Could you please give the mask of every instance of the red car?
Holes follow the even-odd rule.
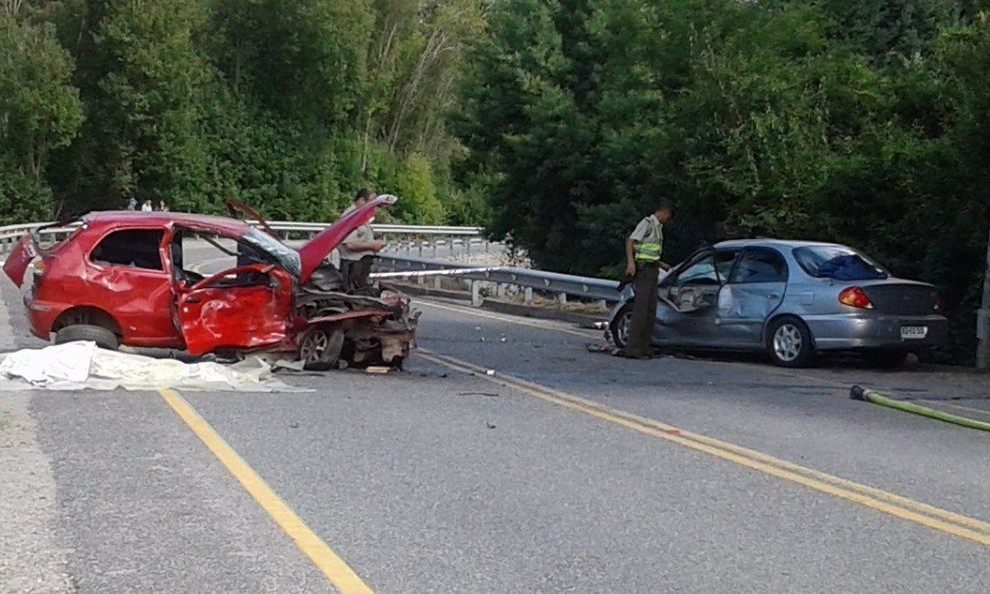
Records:
[[[194,355],[212,352],[230,354],[259,351],[296,353],[308,369],[328,369],[343,359],[356,364],[385,363],[400,367],[413,342],[419,313],[411,313],[408,298],[387,286],[362,295],[343,293],[338,270],[324,260],[353,230],[372,219],[376,206],[395,204],[394,196],[383,196],[346,215],[297,250],[277,240],[263,221],[267,233],[233,218],[182,213],[121,211],[93,212],[81,218],[77,229],[65,240],[42,250],[37,232],[23,236],[3,267],[7,275],[20,287],[31,262],[40,256],[34,267],[32,285],[23,298],[33,334],[58,343],[91,339],[104,348],[116,348],[119,344],[184,349]],[[209,250],[219,256],[190,266],[191,257]],[[212,275],[204,269],[227,259],[226,268]]]

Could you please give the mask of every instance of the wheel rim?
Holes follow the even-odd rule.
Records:
[[[300,348],[301,359],[306,363],[314,363],[323,361],[329,344],[329,338],[326,332],[322,330],[314,330],[308,334]]]
[[[791,362],[797,359],[800,355],[803,348],[803,337],[801,331],[796,325],[789,323],[785,323],[780,326],[775,333],[773,339],[773,344],[775,355],[782,361],[787,362]]]
[[[629,328],[630,326],[632,314],[631,312],[626,312],[620,317],[619,322],[616,327],[616,337],[619,344],[624,345],[628,343]]]

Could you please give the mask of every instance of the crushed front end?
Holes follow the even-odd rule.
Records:
[[[371,295],[344,293],[333,280],[315,273],[313,281],[299,288],[296,295],[296,315],[303,320],[306,327],[323,326],[343,332],[344,339],[339,358],[349,363],[361,366],[384,364],[399,368],[415,343],[415,332],[421,312],[412,309],[409,298],[393,288],[385,286],[370,290]]]

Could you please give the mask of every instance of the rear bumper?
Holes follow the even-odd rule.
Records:
[[[23,299],[31,332],[36,336],[43,339],[48,340],[52,326],[57,317],[66,305],[43,301],[34,298],[33,290],[28,290],[24,295]]]
[[[851,314],[847,315],[810,316],[804,318],[812,334],[817,350],[881,349],[918,350],[944,345],[948,338],[948,320],[942,316],[892,316]],[[902,329],[906,327],[927,327],[927,334],[922,338],[902,338]]]

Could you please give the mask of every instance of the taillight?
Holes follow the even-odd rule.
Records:
[[[939,312],[943,310],[944,306],[943,299],[941,295],[937,295],[934,302],[933,309],[935,312]]]
[[[852,286],[841,291],[838,297],[839,302],[845,305],[858,308],[867,309],[871,309],[874,307],[866,293],[860,287]]]
[[[44,274],[46,266],[43,258],[38,258],[32,263],[33,269],[33,284],[36,288],[38,286]]]

